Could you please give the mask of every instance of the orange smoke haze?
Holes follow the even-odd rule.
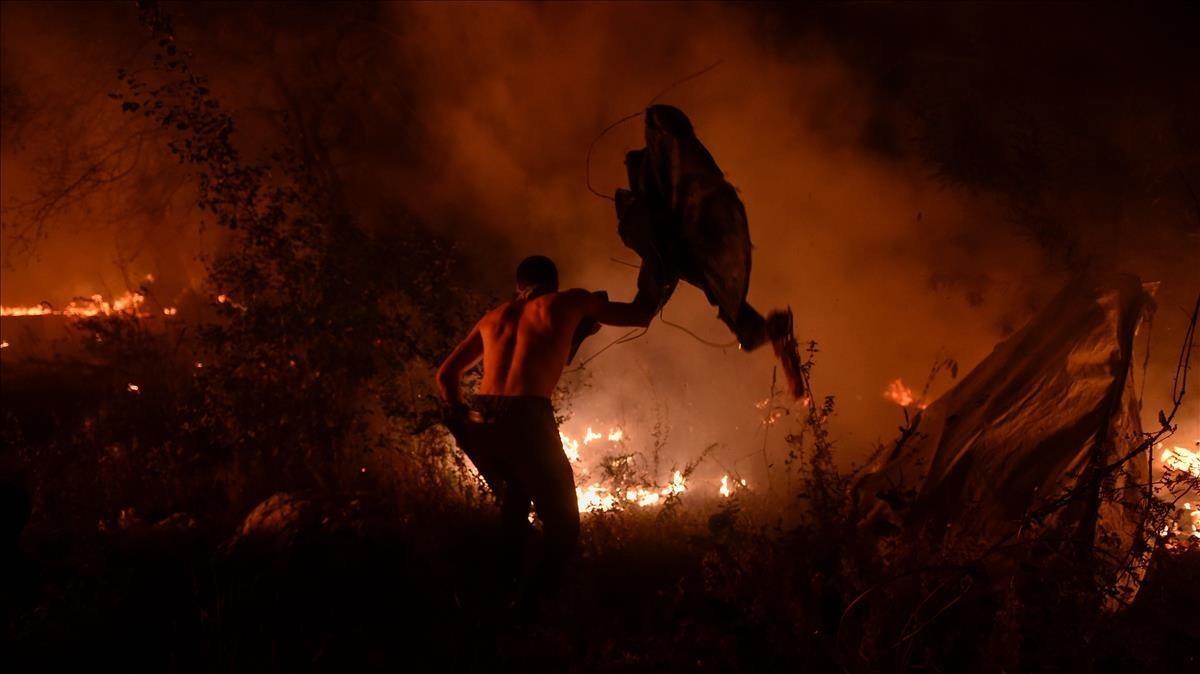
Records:
[[[1147,409],[1164,406],[1184,306],[1198,290],[1196,220],[1182,195],[1173,210],[1139,210],[1154,194],[1114,191],[1083,167],[1077,180],[1056,192],[1047,187],[1036,215],[1014,209],[1009,184],[963,170],[951,176],[923,151],[921,101],[986,96],[960,88],[962,64],[933,62],[926,46],[896,52],[898,76],[862,43],[893,44],[889,16],[898,32],[921,17],[881,8],[857,29],[830,18],[720,5],[391,4],[375,7],[179,6],[175,25],[239,125],[238,138],[250,155],[279,138],[279,113],[327,105],[307,120],[328,143],[358,217],[372,227],[403,227],[418,222],[452,236],[471,263],[462,273],[498,297],[507,295],[515,262],[534,251],[556,259],[565,285],[608,290],[616,300],[632,297],[636,271],[613,260],[637,261],[617,238],[612,204],[589,194],[584,183],[584,152],[602,127],[643,107],[669,85],[719,60],[718,67],[665,93],[659,101],[682,107],[746,204],[755,249],[749,301],[761,310],[788,305],[796,312],[798,337],[819,342],[814,386],[839,402],[834,428],[845,462],[861,460],[876,441],[890,439],[903,416],[884,392],[892,381],[923,382],[935,360],[949,356],[969,369],[1056,289],[1077,261],[1023,227],[1029,217],[1059,218],[1101,264],[1163,281]],[[188,176],[171,162],[155,134],[128,142],[139,121],[106,97],[116,68],[136,61],[142,37],[130,7],[4,5],[4,266],[3,304],[64,303],[75,295],[119,295],[144,274],[154,273],[162,292],[174,296],[203,283],[203,254],[220,244],[219,236],[201,227]],[[710,347],[658,321],[642,339],[611,349],[572,377],[588,376],[574,407],[576,425],[618,426],[646,436],[658,421],[670,429],[666,452],[680,463],[715,441],[717,473],[758,471],[765,427],[758,403],[769,395],[773,363],[768,349],[752,354]],[[86,155],[102,161],[104,184],[47,219],[46,235],[29,249],[14,238],[15,207],[53,182],[56,163]],[[1176,122],[1156,98],[1114,115],[1108,142],[1134,172],[1168,156],[1154,132]],[[623,152],[641,146],[640,119],[619,126],[597,143],[591,165],[593,186],[605,194],[624,184]],[[699,292],[686,286],[666,308],[666,317],[717,343],[731,339]],[[621,333],[607,328],[582,348],[585,358]],[[1200,408],[1193,400],[1183,422],[1200,433]],[[987,58],[1021,64],[1016,46]],[[1136,64],[1113,76],[1137,80]],[[947,45],[970,40],[946,30]],[[1195,170],[1184,147],[1179,168]],[[786,433],[776,430],[768,440],[776,448]],[[1143,81],[1138,95],[1156,93]]]

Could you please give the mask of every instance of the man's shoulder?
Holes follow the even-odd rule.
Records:
[[[603,297],[602,293],[598,293],[581,288],[571,288],[565,290],[559,291],[553,294],[550,299],[551,303],[556,304],[575,307],[584,307],[589,306],[599,296]]]
[[[512,301],[505,301],[487,310],[481,318],[480,321],[481,324],[490,323],[494,322],[502,318],[513,303]]]
[[[572,288],[559,291],[553,295],[566,299],[573,299],[577,300],[581,299],[585,299],[589,297],[593,294],[591,291],[581,288]]]

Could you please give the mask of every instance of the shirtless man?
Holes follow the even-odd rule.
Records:
[[[513,300],[489,311],[440,366],[436,380],[448,410],[446,425],[499,499],[505,545],[503,568],[512,580],[518,577],[525,539],[529,530],[528,514],[531,502],[543,525],[545,551],[527,601],[553,592],[578,535],[579,519],[572,469],[563,451],[550,398],[572,351],[573,338],[580,324],[588,320],[611,326],[647,326],[657,309],[652,292],[640,292],[632,303],[609,302],[605,294],[578,289],[558,291],[558,270],[549,258],[534,255],[522,261],[516,271],[517,292]],[[483,377],[471,409],[464,403],[460,389],[461,376],[482,357]]]

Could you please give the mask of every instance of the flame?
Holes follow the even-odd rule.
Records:
[[[902,379],[898,378],[889,383],[883,394],[885,398],[903,407],[911,406],[915,400],[911,389],[905,385]]]
[[[1193,542],[1200,540],[1200,509],[1194,508],[1190,502],[1185,502],[1176,513],[1175,519],[1169,522],[1158,532],[1160,537],[1166,538],[1175,537],[1182,540],[1166,541],[1166,548],[1171,549],[1186,545],[1187,539],[1194,539]]]
[[[888,384],[883,393],[885,398],[903,407],[907,407],[911,406],[915,403],[918,409],[923,410],[927,408],[928,404],[917,399],[912,390],[903,382],[901,378],[897,378]]]
[[[723,498],[727,498],[737,491],[748,488],[747,480],[743,479],[731,481],[729,474],[724,474],[720,481],[720,487],[718,491],[719,495]]]
[[[37,306],[23,307],[4,306],[0,307],[0,316],[35,316],[46,315],[54,313],[47,304]]]
[[[559,434],[561,443],[565,454],[570,462],[574,464],[580,462],[581,458],[579,452],[579,442],[571,438],[560,430]]]
[[[107,302],[101,294],[94,294],[87,298],[76,298],[61,310],[56,310],[48,303],[44,302],[35,306],[8,306],[0,307],[0,316],[20,317],[33,316],[58,315],[76,318],[87,318],[101,315],[130,314],[144,317],[148,315],[142,309],[146,296],[136,292],[127,292]],[[166,315],[174,315],[174,307],[171,312]]]
[[[576,487],[576,491],[578,508],[581,513],[613,510],[618,503],[616,496],[609,492],[610,491],[598,482],[584,488]]]
[[[1177,510],[1171,520],[1158,532],[1160,537],[1171,539],[1163,542],[1168,549],[1193,546],[1200,542],[1200,510],[1190,502],[1184,502],[1181,509]],[[1160,462],[1165,473],[1169,471],[1179,471],[1191,477],[1200,478],[1200,451],[1193,451],[1180,446],[1164,447],[1160,442],[1155,449],[1161,449]],[[1196,444],[1200,447],[1200,441]]]
[[[590,513],[632,508],[648,508],[662,505],[670,498],[679,496],[688,490],[687,479],[682,470],[674,470],[669,482],[665,485],[653,484],[628,485],[620,488],[589,478],[589,471],[580,450],[585,447],[599,447],[607,443],[611,446],[626,441],[628,437],[624,429],[618,426],[609,426],[607,434],[596,431],[597,425],[586,427],[581,437],[573,437],[563,430],[559,431],[560,440],[565,454],[570,462],[575,474],[577,503],[580,513]]]
[[[0,341],[0,349],[8,348],[10,345],[10,343],[6,341]]]
[[[575,480],[575,488],[578,510],[584,514],[636,508],[651,508],[663,505],[689,491],[688,479],[683,470],[673,470],[670,479],[665,485],[647,481],[640,484],[629,484],[627,474],[622,485],[589,476],[587,452],[601,451],[615,465],[633,467],[638,455],[626,452],[629,435],[620,426],[609,426],[607,435],[594,430],[605,426],[594,424],[584,427],[582,435],[574,436],[566,430],[559,429],[560,444],[571,465]],[[746,480],[732,478],[727,474],[721,478],[717,493],[722,497],[728,497],[739,491],[749,488]],[[477,472],[469,465],[472,474],[478,476]]]
[[[627,488],[623,494],[615,493],[598,481],[584,487],[576,487],[577,502],[580,512],[599,512],[612,510],[622,506],[653,507],[665,502],[667,498],[687,492],[686,480],[681,471],[675,470],[671,482],[662,487],[642,486]]]
[[[1181,447],[1176,446],[1171,448],[1165,448],[1160,456],[1160,460],[1163,466],[1167,468],[1188,473],[1196,477],[1200,477],[1200,454]]]

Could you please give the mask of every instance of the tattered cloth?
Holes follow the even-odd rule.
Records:
[[[880,458],[857,483],[854,490],[865,513],[863,526],[898,526],[906,535],[947,547],[968,541],[977,546],[1010,549],[1009,560],[1035,539],[1066,541],[1091,557],[1100,573],[1125,591],[1124,602],[1133,599],[1142,575],[1136,562],[1147,550],[1149,532],[1145,531],[1141,506],[1146,502],[1147,467],[1145,454],[1110,472],[1105,470],[1144,442],[1131,372],[1134,332],[1154,303],[1137,278],[1128,276],[1077,280],[1064,289],[1027,325],[1002,343],[957,385],[917,415],[915,435]]]
[[[701,289],[710,303],[718,308],[718,317],[734,332],[743,350],[751,351],[771,339],[796,397],[803,393],[799,356],[792,331],[791,311],[774,312],[766,319],[746,302],[751,270],[751,245],[746,214],[741,200],[705,146],[699,141],[687,116],[674,106],[654,105],[644,111],[646,148],[629,152],[625,160],[630,189],[618,189],[615,197],[619,233],[623,242],[643,259],[638,281],[639,300],[660,308],[667,302],[681,278]]]

